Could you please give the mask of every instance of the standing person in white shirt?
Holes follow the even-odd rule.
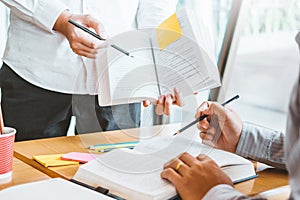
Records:
[[[72,114],[77,116],[77,124],[83,124],[83,132],[101,131],[137,127],[140,123],[140,104],[120,105],[109,107],[99,107],[96,96],[86,96],[89,92],[89,83],[87,77],[88,70],[93,67],[88,64],[106,45],[69,23],[69,19],[79,22],[85,26],[93,29],[102,36],[108,35],[112,37],[123,32],[138,29],[158,26],[162,21],[175,12],[177,0],[160,1],[156,0],[25,0],[1,0],[11,11],[9,31],[3,61],[3,65],[0,72],[0,81],[2,92],[2,102],[5,124],[16,128],[19,132],[16,136],[16,141],[49,137],[61,136],[66,134]],[[94,105],[95,112],[99,122],[99,128],[89,126],[85,111],[91,108],[72,108],[72,95]]]

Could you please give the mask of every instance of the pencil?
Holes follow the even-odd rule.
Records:
[[[98,39],[101,40],[105,41],[106,40],[99,35],[85,27],[79,24],[72,20],[68,20],[68,22],[72,24],[78,28],[88,33]],[[131,56],[130,53],[118,46],[113,44],[113,45],[110,46],[112,47],[126,55],[131,57],[133,58],[132,54]]]
[[[4,134],[5,133],[4,129],[4,125],[2,112],[1,105],[0,106],[0,134]]]
[[[195,124],[201,121],[207,117],[209,116],[207,115],[203,115],[199,117],[193,121],[189,124],[179,130],[175,133],[172,135],[176,135],[180,133],[189,128]],[[224,106],[234,100],[239,98],[239,95],[237,95],[235,96],[223,103],[220,105]]]

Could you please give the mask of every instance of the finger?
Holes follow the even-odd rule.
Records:
[[[101,36],[101,32],[105,32],[104,27],[98,20],[90,15],[85,15],[85,17],[84,17],[82,22],[83,24],[84,25],[90,28],[93,28],[99,36],[100,34]]]
[[[213,135],[212,135],[207,132],[202,132],[201,131],[200,136],[202,140],[202,142],[206,141],[210,141],[210,143],[213,139],[214,138]]]
[[[200,132],[199,135],[202,140],[205,140],[207,133],[205,132]]]
[[[199,124],[197,124],[198,131],[199,130],[202,132],[207,132],[208,129],[204,128]]]
[[[181,106],[183,105],[182,96],[182,95],[178,88],[176,87],[174,87],[174,92],[176,105]]]
[[[195,160],[195,158],[191,155],[189,153],[185,152],[186,153],[181,154],[179,158],[179,159],[185,163],[186,165],[190,167],[191,166],[192,166]]]
[[[198,107],[196,112],[195,117],[196,118],[200,117],[202,114],[203,116],[203,112],[209,108],[209,103],[210,102],[206,101],[204,102]]]
[[[215,115],[219,117],[219,118],[223,118],[226,114],[226,112],[228,112],[226,108],[220,104],[216,102],[208,102],[208,109],[204,110],[203,113],[204,114],[210,115],[208,116]]]
[[[168,161],[168,162],[164,164],[164,169],[168,168],[172,168],[173,163],[178,163],[180,160],[178,158],[174,158]]]
[[[155,108],[155,111],[157,115],[162,115],[164,111],[164,97],[165,99],[164,95],[160,95],[158,99],[157,104]]]
[[[106,45],[107,47],[113,45],[115,42],[111,39],[109,38],[105,40]]]
[[[104,26],[100,26],[100,34],[98,35],[102,36],[100,37],[106,40],[109,38],[108,34],[106,32],[103,27]]]
[[[211,141],[207,140],[202,140],[202,143],[208,146],[213,147],[214,145]]]
[[[214,143],[212,141],[213,137],[211,136],[212,135],[206,134],[204,139],[202,141],[203,144],[210,146],[214,146]]]
[[[207,119],[205,119],[201,120],[198,124],[200,128],[201,127],[204,129],[208,129],[210,126],[210,124]]]
[[[207,134],[211,135],[213,137],[216,135],[217,131],[216,132],[217,129],[215,127],[211,126],[207,129]]]
[[[148,100],[144,100],[143,102],[143,106],[145,107],[149,107],[147,106],[151,105],[151,102]]]
[[[200,154],[195,158],[200,161],[207,160],[207,159],[210,160],[210,158],[206,155],[204,154]]]
[[[88,58],[95,59],[96,58],[96,54],[91,53],[80,50],[76,51],[75,53],[81,56],[83,56]]]
[[[89,48],[93,49],[97,49],[104,48],[108,46],[108,42],[107,44],[106,41],[102,41],[95,38],[87,33],[83,32],[81,36],[78,38],[78,42],[82,43],[84,45]]]
[[[172,96],[169,94],[168,94],[165,99],[164,109],[164,113],[167,115],[170,115],[171,111],[171,109],[173,101]]]
[[[164,169],[161,173],[161,178],[163,178],[168,180],[176,187],[174,188],[178,188],[178,187],[181,183],[181,181],[182,177],[171,168],[166,168],[168,169]]]
[[[169,163],[165,166],[163,167],[166,168],[171,168],[175,170],[179,174],[182,176],[186,173],[187,173],[189,167],[181,160],[177,158],[174,159],[170,161],[172,162],[167,162]]]
[[[97,54],[98,52],[98,50],[96,49],[90,48],[86,46],[79,42],[75,42],[77,43],[74,43],[71,47],[74,52],[80,51],[85,52],[91,54]]]

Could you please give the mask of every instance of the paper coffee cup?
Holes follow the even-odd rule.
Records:
[[[14,143],[16,131],[14,128],[6,127],[4,129],[5,134],[0,134],[0,184],[4,184],[10,182],[12,178],[13,155],[14,145]]]

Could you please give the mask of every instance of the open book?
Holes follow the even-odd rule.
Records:
[[[184,96],[192,95],[195,92],[220,86],[219,71],[218,73],[212,39],[207,29],[200,20],[195,17],[191,11],[183,9],[178,11],[167,19],[159,26],[155,29],[137,30],[123,33],[113,38],[114,43],[130,52],[133,57],[127,56],[120,52],[112,48],[108,48],[106,54],[107,59],[98,60],[97,74],[101,74],[97,84],[97,89],[99,96],[99,104],[103,106],[110,105],[134,102],[139,102],[146,99],[155,102],[159,95],[173,92],[173,88],[177,86]]]
[[[253,164],[249,161],[237,155],[203,145],[200,140],[199,142],[193,137],[197,134],[192,134],[189,130],[177,136],[158,137],[142,142],[136,146],[134,150],[124,149],[116,149],[99,157],[80,167],[73,178],[84,183],[95,186],[99,185],[102,187],[109,189],[110,193],[117,195],[126,199],[141,199],[145,200],[162,199],[169,199],[176,195],[175,187],[168,181],[161,179],[160,174],[163,169],[164,163],[184,152],[188,152],[194,156],[198,155],[199,153],[207,155],[213,159],[231,179],[235,183],[250,179],[256,177],[256,175]]]
[[[0,191],[0,199],[3,200],[24,199],[29,200],[67,200],[65,199],[80,200],[84,199],[93,200],[112,200],[114,199],[100,193],[84,187],[63,179],[59,178],[53,178],[55,179],[50,179],[19,185],[13,186]]]

